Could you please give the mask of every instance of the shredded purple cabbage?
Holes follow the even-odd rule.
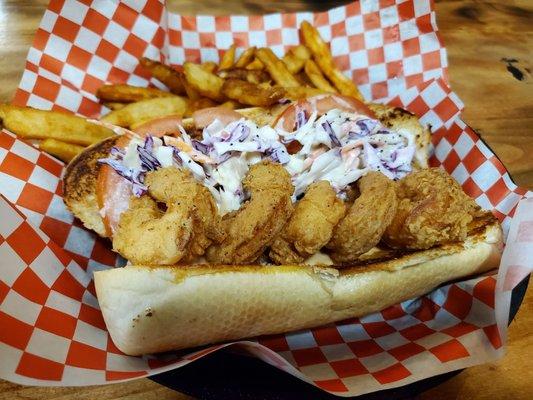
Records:
[[[328,133],[333,145],[340,147],[342,145],[338,138],[335,134],[333,130],[329,121],[327,121],[321,124],[326,133]]]
[[[152,153],[153,149],[154,141],[153,136],[149,135],[147,135],[145,139],[143,147],[147,152]]]
[[[126,167],[118,160],[112,158],[98,159],[99,164],[104,164],[108,165],[114,169],[119,175],[129,181],[132,185],[132,191],[135,196],[139,197],[146,193],[147,188],[144,184],[144,171],[138,170],[134,170]]]
[[[281,145],[279,146],[272,147],[266,150],[265,151],[265,155],[267,155],[273,162],[277,162],[281,164],[285,164],[289,162],[290,161],[290,157],[287,151],[284,146]]]
[[[360,139],[365,137],[365,135],[358,132],[350,131],[348,133],[348,138],[351,139]]]
[[[280,142],[284,144],[287,144],[292,142],[296,140],[295,139],[296,135],[294,134],[289,134],[291,135],[280,136]]]
[[[206,127],[203,132],[203,138],[201,141],[192,139],[191,143],[194,149],[208,156],[218,164],[221,164],[236,153],[233,151],[226,151],[221,154],[217,153],[215,145],[217,143],[232,143],[237,142],[242,143],[247,139],[251,132],[249,127],[242,122],[237,122],[234,126],[228,125],[226,128],[230,129],[226,137],[216,136],[209,134],[208,130]]]
[[[241,142],[243,141],[249,136],[250,132],[250,128],[241,122],[240,122],[231,130],[230,135],[226,141],[230,142],[237,141]]]
[[[361,119],[356,121],[356,124],[359,128],[361,130],[360,134],[364,136],[366,136],[373,132],[374,128],[375,129],[379,122],[377,120],[369,119]]]
[[[204,155],[208,155],[211,150],[213,149],[213,145],[211,144],[206,144],[201,141],[194,139],[192,139],[192,147],[196,150],[204,154]]]
[[[140,184],[133,183],[132,186],[132,193],[133,193],[135,197],[140,197],[145,194],[147,193],[147,187],[143,185],[138,185]]]
[[[390,179],[392,179],[395,177],[393,171],[387,166],[383,162],[379,157],[378,154],[372,145],[368,143],[364,143],[363,148],[366,162],[366,166],[375,171],[379,171],[381,172]]]
[[[220,164],[226,161],[234,155],[234,152],[227,152],[222,155],[218,157],[217,162],[217,164]]]
[[[300,129],[308,120],[306,114],[305,110],[299,107],[297,107],[296,114],[296,123],[295,121],[296,126],[296,130]]]
[[[138,154],[141,165],[139,170],[129,168],[123,165],[122,162],[126,154],[125,150],[115,147],[111,149],[109,158],[99,159],[98,163],[108,165],[114,169],[118,174],[127,180],[132,184],[132,192],[135,196],[139,197],[146,193],[147,189],[146,185],[144,185],[144,180],[146,172],[153,171],[161,167],[161,164],[157,158],[153,155],[154,143],[154,137],[147,135],[142,146],[137,145],[136,149]]]
[[[201,141],[193,139],[191,145],[198,151],[210,157],[218,165],[223,163],[233,156],[243,152],[256,152],[263,153],[263,157],[270,158],[272,161],[284,164],[290,161],[290,157],[283,143],[278,142],[274,142],[269,139],[265,139],[257,135],[251,136],[251,128],[242,121],[237,121],[228,125],[224,129],[225,135],[209,132],[208,127],[203,130],[202,139]],[[305,116],[304,114],[302,122],[305,123]],[[224,143],[227,145],[218,145]]]
[[[110,154],[113,156],[117,157],[118,159],[122,159],[125,155],[125,151],[117,147],[113,146],[110,151]]]
[[[397,149],[391,153],[391,162],[385,162],[385,165],[389,168],[393,169],[397,169],[405,165],[410,167],[413,158],[415,153],[415,149],[414,146],[410,146],[406,147]]]
[[[211,151],[212,150],[212,146],[216,143],[225,141],[226,140],[222,138],[217,136],[209,136],[209,134],[204,129],[203,140],[201,141],[199,141],[203,144],[210,147]]]
[[[179,154],[180,150],[176,148],[174,148],[173,151],[173,157],[175,161],[176,161],[179,166],[183,165],[183,160],[180,156]]]
[[[126,178],[127,180],[131,173],[129,172],[130,170],[124,166],[117,160],[110,158],[106,158],[102,159],[99,159],[97,163],[109,165],[111,167],[120,175],[125,178]]]
[[[151,145],[148,151],[145,147],[137,146],[137,150],[141,164],[142,168],[145,172],[149,171],[153,171],[161,167],[160,163],[155,156],[152,155],[151,150]]]

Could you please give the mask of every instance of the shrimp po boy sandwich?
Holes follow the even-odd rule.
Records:
[[[111,240],[114,250],[129,261],[126,267],[96,272],[94,276],[98,299],[107,327],[117,347],[127,354],[138,355],[313,327],[352,317],[358,317],[423,294],[448,281],[490,270],[499,265],[502,237],[499,225],[491,213],[482,210],[444,170],[428,167],[429,133],[409,111],[364,102],[338,95],[321,95],[271,108],[253,108],[235,111],[219,108],[203,109],[186,120],[169,118],[153,121],[132,131],[116,129],[118,134],[87,149],[69,164],[64,179],[65,203],[86,227]]]

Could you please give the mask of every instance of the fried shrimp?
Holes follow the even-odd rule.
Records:
[[[149,174],[146,179],[150,194],[156,198],[169,199],[174,203],[180,204],[193,208],[192,217],[192,236],[189,242],[187,252],[182,261],[187,262],[199,256],[204,255],[206,248],[214,242],[220,242],[223,238],[217,206],[212,195],[206,187],[194,179],[189,171],[185,170],[179,170],[175,168],[162,168]]]
[[[291,196],[294,190],[289,173],[280,165],[267,162],[262,162],[251,167],[243,182],[243,187],[252,197],[237,211],[229,215],[222,221],[225,234],[225,238],[220,244],[209,247],[206,253],[208,261],[212,263],[229,264],[239,264],[253,262],[262,254],[265,249],[279,233],[290,217],[293,210]]]
[[[320,181],[311,185],[307,190],[304,197],[296,205],[294,211],[289,221],[272,245],[269,253],[270,259],[279,264],[285,264],[300,263],[320,250],[330,240],[334,228],[345,214],[346,208],[342,200],[336,197],[336,193],[328,181]]]
[[[148,174],[145,182],[148,187],[148,194],[139,198],[131,197],[129,209],[122,214],[116,231],[113,237],[113,249],[135,264],[154,265],[169,265],[182,261],[186,262],[204,254],[206,248],[215,240],[220,240],[221,236],[218,230],[218,217],[216,205],[209,191],[202,185],[196,181],[188,171],[171,167],[160,169]],[[162,211],[159,206],[160,202],[166,206],[166,211]]]
[[[399,203],[397,212],[391,224],[386,231],[383,239],[385,243],[394,248],[421,249],[426,249],[436,245],[448,242],[464,240],[467,236],[468,226],[475,217],[482,214],[480,207],[467,195],[463,191],[457,182],[444,171],[437,168],[431,168],[418,171],[411,174],[399,181],[398,190]]]
[[[188,243],[191,237],[192,223],[192,208],[187,209],[183,207],[172,204],[168,206],[167,212],[163,213],[158,208],[157,201],[147,195],[139,198],[132,197],[129,204],[129,209],[122,214],[117,228],[113,237],[113,250],[117,252],[135,264],[160,265],[167,265],[176,263],[185,256]]]
[[[330,251],[331,258],[338,263],[343,263],[353,261],[377,245],[386,229],[390,224],[396,212],[398,203],[397,199],[395,182],[389,179],[379,172],[370,172],[359,180],[360,195],[351,206],[345,217],[335,228],[331,239],[326,246]]]

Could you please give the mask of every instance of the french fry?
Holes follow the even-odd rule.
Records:
[[[215,62],[209,61],[208,61],[201,64],[202,68],[207,71],[213,73],[217,71],[218,66]]]
[[[272,86],[271,81],[264,81],[266,82],[262,82],[258,84],[259,87],[265,89],[269,89],[273,87],[273,84]]]
[[[236,100],[240,103],[253,106],[259,106],[264,107],[272,105],[279,101],[285,94],[285,89],[278,87],[265,89],[246,81],[235,79],[228,79],[223,83],[222,91],[228,98]]]
[[[331,93],[320,89],[304,86],[296,86],[294,87],[288,87],[284,88],[286,92],[285,97],[288,99],[293,101],[323,94]]]
[[[269,74],[264,71],[260,70],[250,70],[242,68],[235,68],[227,70],[222,70],[218,71],[217,75],[222,78],[227,79],[237,79],[244,80],[251,83],[257,84],[263,82],[268,81],[270,78]]]
[[[112,85],[106,85],[102,86],[97,89],[96,95],[101,101],[127,103],[154,98],[175,96],[174,94],[154,88],[137,87],[125,84],[114,84]]]
[[[259,59],[265,66],[266,69],[277,84],[283,87],[289,87],[298,86],[299,84],[298,80],[289,72],[285,64],[273,53],[271,49],[267,48],[261,48],[256,50],[256,55]]]
[[[296,57],[289,53],[287,53],[282,59],[287,68],[290,73],[295,74],[296,74],[301,71],[304,66],[305,62],[305,60]]]
[[[303,60],[307,60],[311,58],[312,55],[310,51],[305,45],[301,44],[294,47],[289,50],[289,53],[294,55],[296,57]]]
[[[311,81],[305,72],[306,71],[302,71],[295,75],[295,76],[303,86],[315,87]]]
[[[234,44],[230,46],[230,47],[223,55],[219,65],[219,70],[232,68],[235,60],[236,45]]]
[[[298,45],[298,46],[291,48],[285,55],[282,60],[286,65],[288,70],[293,74],[300,72],[304,67],[305,61],[311,58],[311,53],[306,47],[302,45]]]
[[[246,69],[251,70],[262,70],[264,69],[264,65],[258,58],[254,58],[254,60],[247,65],[246,68]]]
[[[326,80],[319,68],[313,60],[309,59],[305,63],[304,69],[306,74],[309,79],[317,88],[328,92],[332,92],[332,93],[336,92],[335,88]]]
[[[234,110],[239,109],[244,107],[242,104],[234,100],[229,100],[219,105],[219,107],[227,109]]]
[[[224,80],[216,75],[205,70],[200,65],[189,62],[184,63],[184,72],[187,82],[204,97],[206,97],[218,102],[222,102],[226,100],[225,96],[220,92],[224,83]]]
[[[210,99],[205,97],[201,97],[201,98],[194,100],[189,101],[189,106],[184,116],[187,117],[192,115],[195,111],[206,108],[215,107],[219,104]]]
[[[58,140],[73,144],[87,146],[100,141],[114,134],[112,130],[89,122],[84,118],[60,112],[39,110],[28,107],[22,107],[5,104],[0,104],[0,115],[4,127],[22,138],[29,139],[45,139],[49,138]]]
[[[328,46],[323,40],[317,30],[309,22],[305,21],[300,26],[304,42],[311,52],[316,63],[320,68],[324,74],[333,84],[341,94],[353,97],[363,101],[363,98],[356,85],[335,66],[333,59]]]
[[[65,162],[69,162],[77,155],[83,151],[85,147],[69,143],[54,139],[48,138],[40,142],[39,147],[42,150],[60,159]]]
[[[187,110],[188,106],[188,101],[184,97],[176,96],[174,97],[160,98],[145,100],[130,104],[119,110],[112,111],[100,119],[103,121],[123,127],[129,127],[151,119],[171,115],[179,115],[183,116]]]
[[[185,77],[185,75],[182,75],[181,80],[182,78],[182,83],[186,94],[189,99],[192,100],[196,100],[201,98],[202,97],[199,92],[188,83]]]
[[[113,102],[104,102],[103,105],[108,108],[112,110],[117,110],[122,108],[124,107],[129,103]]]
[[[253,59],[255,54],[256,48],[257,47],[250,47],[243,52],[235,63],[234,67],[237,68],[245,68]]]
[[[167,86],[172,93],[180,95],[184,93],[184,89],[180,78],[181,72],[177,71],[171,67],[145,57],[142,57],[139,61],[141,65],[151,73],[153,77],[157,79]]]

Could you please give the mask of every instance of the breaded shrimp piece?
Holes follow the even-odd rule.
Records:
[[[194,179],[189,171],[182,169],[170,168],[162,168],[148,174],[146,179],[146,183],[149,188],[149,193],[155,198],[167,199],[172,202],[192,207],[192,234],[187,249],[187,253],[181,261],[185,263],[190,261],[199,256],[204,255],[206,248],[214,242],[220,242],[223,238],[222,228],[217,206],[212,195],[206,187]]]
[[[212,263],[227,264],[239,264],[253,262],[263,253],[266,248],[279,233],[290,217],[293,210],[291,196],[294,190],[289,173],[279,164],[267,162],[262,162],[251,167],[243,182],[244,189],[249,192],[251,198],[237,211],[229,215],[222,220],[226,238],[218,245],[212,245],[206,252],[207,260]]]
[[[287,264],[300,263],[320,250],[330,240],[334,228],[345,215],[346,209],[344,202],[337,197],[335,191],[328,181],[320,181],[312,184],[307,190],[304,197],[299,200],[289,221],[272,245],[269,253],[270,259],[279,264]]]
[[[145,265],[166,265],[175,264],[186,255],[188,243],[192,233],[192,208],[178,206],[171,203],[167,203],[168,208],[166,212],[160,211],[156,200],[144,194],[141,198],[132,197],[129,204],[129,209],[122,214],[117,228],[113,237],[113,249],[134,264]]]
[[[219,221],[216,205],[209,191],[202,185],[196,181],[188,171],[171,167],[160,169],[148,174],[145,182],[148,187],[148,194],[139,198],[131,197],[129,209],[121,216],[118,227],[113,238],[113,249],[135,264],[154,265],[168,265],[180,262],[186,262],[204,254],[206,248],[211,244],[213,239],[220,238],[220,234],[217,228]],[[167,210],[163,211],[159,208],[158,203],[165,203]]]
[[[383,239],[385,243],[394,248],[425,249],[448,242],[461,241],[466,238],[468,231],[468,226],[476,216],[483,214],[479,206],[465,193],[457,182],[444,171],[438,168],[431,168],[414,172],[398,182],[398,189],[399,203],[398,210],[391,224],[386,231]]]
[[[337,263],[345,263],[356,260],[359,256],[365,253],[378,244],[383,234],[392,221],[397,209],[396,183],[379,172],[371,171],[358,181],[360,195],[351,206],[344,218],[335,228],[331,240],[326,246],[330,251],[331,258]]]

